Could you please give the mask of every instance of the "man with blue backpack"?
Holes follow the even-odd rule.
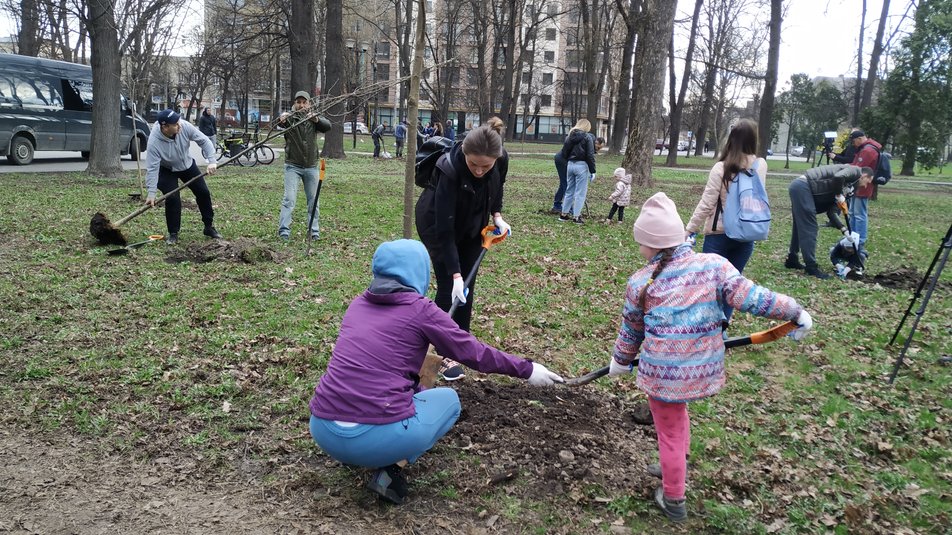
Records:
[[[808,170],[805,174],[792,181],[788,189],[790,195],[793,224],[788,256],[785,262],[785,267],[791,269],[804,269],[806,274],[822,279],[827,279],[831,276],[819,269],[815,255],[818,230],[816,215],[826,212],[833,205],[846,202],[847,198],[853,197],[854,193],[872,183],[874,171],[866,166],[862,168],[846,164],[819,166]],[[845,235],[852,238],[857,233],[850,233],[845,225],[839,228]],[[802,254],[804,260],[801,265],[798,254]],[[861,248],[861,244],[853,244],[857,249]]]
[[[872,170],[875,184],[885,184],[891,176],[891,171],[888,167],[888,156],[883,154],[881,144],[870,138],[861,130],[855,130],[850,134],[849,138],[856,151],[852,165],[859,167],[864,167]],[[868,216],[868,202],[874,194],[874,184],[870,184],[864,187],[858,188],[849,204],[849,215],[853,229],[857,231],[860,237],[860,248],[867,242]],[[879,165],[881,160],[887,165],[883,166]]]

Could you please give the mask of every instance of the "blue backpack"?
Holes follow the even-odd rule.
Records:
[[[727,191],[726,206],[722,207],[718,198],[718,210],[723,212],[723,227],[726,235],[733,240],[744,242],[762,241],[767,239],[769,232],[771,217],[768,195],[756,172],[760,162],[756,160],[752,169],[741,169],[731,181]],[[713,226],[716,230],[717,216],[716,213]]]
[[[877,166],[874,170],[874,182],[878,185],[884,185],[888,183],[892,177],[891,162],[891,154],[875,147],[874,145],[866,144],[873,147],[878,153]]]

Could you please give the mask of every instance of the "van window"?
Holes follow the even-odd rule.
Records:
[[[63,102],[60,92],[51,84],[47,81],[42,79],[35,79],[31,80],[21,75],[13,73],[0,76],[0,102],[7,107],[21,107],[26,109],[43,110],[62,110]]]
[[[78,111],[91,111],[93,100],[93,86],[91,81],[71,80],[63,79],[63,85],[64,91],[67,95],[67,109]]]

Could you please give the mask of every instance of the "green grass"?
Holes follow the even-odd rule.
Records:
[[[226,168],[209,180],[216,207],[216,225],[227,238],[250,237],[281,253],[280,263],[166,263],[164,243],[149,245],[124,258],[110,257],[88,237],[89,217],[100,210],[115,220],[135,209],[125,195],[136,188],[133,178],[109,181],[79,174],[0,174],[0,296],[0,402],[9,409],[6,426],[77,436],[93,444],[149,454],[136,445],[163,438],[227,471],[229,457],[311,447],[306,435],[306,402],[329,357],[346,304],[368,285],[372,252],[380,242],[402,235],[403,162],[354,157],[330,163],[321,196],[321,238],[310,258],[304,255],[302,212],[297,213],[292,244],[283,246],[275,237],[282,184],[280,165],[250,169]],[[692,531],[716,533],[789,533],[895,531],[941,532],[952,517],[948,412],[952,410],[950,368],[936,364],[937,357],[952,353],[949,334],[951,267],[930,302],[895,386],[884,383],[899,348],[885,347],[912,293],[869,285],[809,279],[781,267],[790,231],[788,177],[767,178],[775,216],[770,241],[758,244],[745,275],[770,288],[794,296],[812,312],[817,329],[803,344],[781,343],[731,353],[727,386],[719,396],[692,404],[692,453],[700,466],[689,489]],[[668,192],[685,218],[690,217],[711,160],[679,157],[679,164],[697,168],[658,169],[653,187],[636,187],[625,225],[596,223],[609,211],[610,171],[621,162],[618,156],[599,155],[599,174],[588,195],[593,218],[585,226],[561,225],[538,211],[549,208],[556,181],[550,155],[558,146],[508,144],[509,151],[538,153],[513,157],[503,211],[515,234],[487,257],[481,269],[479,303],[473,324],[474,334],[507,350],[539,359],[567,375],[601,366],[611,350],[626,278],[644,264],[629,233],[639,204],[658,189]],[[870,207],[870,274],[908,267],[924,272],[948,227],[952,198],[949,188],[906,188],[899,176]],[[499,491],[478,496],[454,484],[453,475],[437,471],[414,480],[439,486],[438,497],[474,513],[487,508],[509,525],[548,531],[576,522],[569,531],[608,531],[589,519],[622,517],[635,532],[668,531],[650,502],[639,496],[611,496],[610,503],[585,505],[586,518],[568,515],[557,502],[537,502]],[[131,220],[122,230],[132,240],[165,230],[161,209]],[[197,211],[186,209],[181,236],[183,246],[203,242]],[[354,475],[349,469],[318,471],[316,477],[329,487],[351,488]],[[739,333],[763,329],[768,322],[739,313],[732,328]],[[836,240],[835,231],[820,229],[819,259]],[[613,396],[611,381],[597,387]],[[931,180],[952,181],[948,175],[929,175]]]

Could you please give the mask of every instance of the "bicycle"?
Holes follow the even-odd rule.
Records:
[[[237,134],[233,132],[227,132],[227,137],[224,132],[219,138],[216,149],[216,157],[219,161],[224,158],[230,158],[232,154],[239,154],[247,148],[244,135]],[[247,151],[242,154],[235,160],[241,167],[252,167],[258,164],[257,151]]]
[[[270,146],[264,145],[258,145],[254,152],[257,161],[263,165],[270,165],[275,159],[276,155],[274,150]],[[253,145],[257,145],[260,143],[259,135],[260,129],[260,122],[256,122],[253,134],[250,136],[249,143]]]

